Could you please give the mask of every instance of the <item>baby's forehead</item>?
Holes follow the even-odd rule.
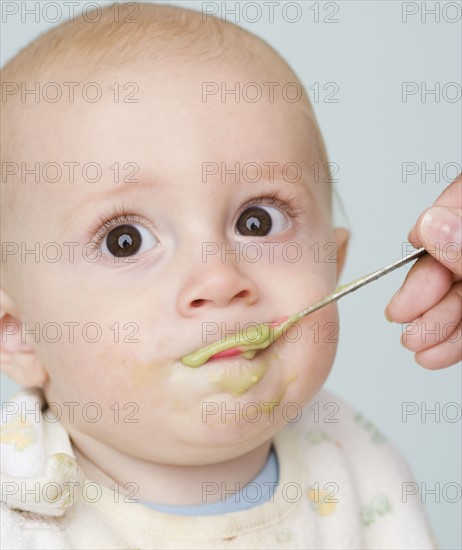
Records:
[[[295,111],[298,107],[311,120],[311,110],[301,85],[290,68],[275,51],[260,39],[241,28],[209,16],[204,24],[200,13],[167,6],[148,4],[139,6],[136,23],[132,25],[119,25],[113,22],[111,10],[102,10],[103,16],[91,25],[82,17],[73,23],[64,24],[41,36],[12,60],[4,69],[2,80],[6,81],[6,117],[16,104],[25,113],[30,114],[29,104],[38,99],[39,105],[31,105],[38,114],[42,106],[47,112],[64,119],[67,113],[66,104],[80,103],[89,110],[102,99],[112,98],[114,103],[137,103],[140,96],[140,80],[144,77],[151,79],[146,89],[152,88],[157,80],[177,78],[179,88],[184,84],[183,74],[187,71],[189,80],[195,79],[194,88],[177,93],[184,106],[186,93],[208,105],[240,103],[244,110],[246,105],[267,106],[268,113],[275,110],[278,104]]]
[[[52,141],[38,139],[37,132],[50,133],[59,141],[53,145],[57,154],[68,143],[83,142],[87,131],[89,143],[96,134],[101,136],[99,144],[104,144],[107,135],[122,130],[122,139],[141,115],[141,124],[152,124],[152,131],[163,122],[165,127],[172,121],[168,134],[177,133],[176,139],[184,146],[179,123],[175,129],[173,122],[180,117],[201,120],[211,119],[207,136],[201,135],[204,140],[215,134],[240,126],[245,127],[248,139],[254,142],[273,144],[297,134],[300,143],[316,141],[313,129],[314,117],[303,88],[289,68],[282,75],[282,69],[258,58],[249,57],[246,63],[240,64],[233,56],[205,57],[198,59],[196,54],[176,55],[177,49],[167,42],[162,58],[154,60],[152,70],[144,70],[144,56],[131,65],[109,64],[98,71],[97,55],[95,63],[82,64],[81,60],[69,65],[51,56],[49,65],[26,73],[27,64],[15,66],[18,79],[11,83],[4,111],[5,126],[11,126],[7,147],[15,141],[18,149],[27,146],[37,151],[50,145]],[[264,56],[273,56],[269,48]],[[119,145],[119,140],[114,145],[114,152]]]
[[[298,147],[313,150],[318,146],[314,117],[303,89],[291,69],[267,44],[239,27],[209,17],[205,25],[198,12],[150,4],[140,5],[139,24],[118,26],[111,20],[111,14],[106,9],[100,23],[92,26],[82,20],[60,26],[36,41],[9,64],[3,76],[20,87],[13,90],[4,106],[4,127],[10,128],[5,149],[6,155],[18,151],[42,161],[51,160],[64,161],[80,147],[111,143],[111,157],[124,158],[123,152],[131,149],[130,135],[132,122],[142,113],[140,124],[155,123],[163,116],[170,117],[171,129],[165,130],[162,141],[175,140],[184,148],[186,141],[180,122],[175,128],[172,119],[189,116],[199,118],[198,113],[213,114],[216,120],[198,140],[191,131],[189,144],[201,141],[213,145],[215,135],[238,121],[246,130],[249,158],[261,163],[282,160],[274,158],[273,149],[283,150],[278,144],[293,142]],[[262,154],[263,158],[251,158],[257,143],[267,147]],[[210,161],[226,161],[234,152],[227,149]],[[38,85],[39,103],[35,102],[30,90]],[[118,133],[122,138],[111,142],[110,137]],[[55,158],[47,160],[51,146]],[[167,102],[173,107],[172,113],[165,109]],[[314,161],[319,157],[317,152],[309,157]],[[62,98],[58,103],[52,99],[60,94]],[[235,145],[240,152],[244,141]],[[145,150],[146,157],[153,152]],[[99,154],[95,147],[92,154]]]

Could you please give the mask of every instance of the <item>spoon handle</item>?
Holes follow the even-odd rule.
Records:
[[[339,287],[332,293],[327,296],[321,301],[301,311],[294,316],[296,320],[297,320],[327,305],[336,301],[348,294],[369,283],[398,268],[426,254],[425,248],[419,248],[410,254],[374,272]]]

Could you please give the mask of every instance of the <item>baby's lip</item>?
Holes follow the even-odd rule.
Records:
[[[239,355],[243,352],[238,348],[232,348],[218,353],[210,357],[208,361],[215,359],[225,358]]]
[[[207,362],[215,359],[219,359],[231,357],[234,357],[242,354],[243,350],[240,350],[242,349],[235,347],[237,348],[232,348],[218,353],[210,357]],[[286,316],[270,323],[273,326],[279,325],[290,317]]]

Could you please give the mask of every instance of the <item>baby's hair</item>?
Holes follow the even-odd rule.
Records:
[[[130,18],[125,17],[124,11],[116,21],[114,10],[109,5],[101,9],[97,18],[91,12],[59,25],[37,38],[7,63],[2,72],[2,82],[25,82],[32,83],[45,79],[56,80],[57,70],[64,70],[67,78],[74,75],[80,80],[86,79],[91,80],[96,75],[109,70],[122,74],[135,66],[143,71],[152,71],[164,66],[175,70],[176,60],[193,58],[202,65],[209,63],[224,62],[239,69],[251,69],[257,65],[259,70],[285,80],[299,82],[298,77],[279,54],[266,42],[236,25],[209,15],[205,17],[200,12],[167,5],[147,3],[129,2],[137,9]],[[299,103],[301,114],[313,128],[315,143],[306,145],[317,147],[320,171],[319,184],[323,185],[330,213],[332,208],[332,183],[325,144],[305,90],[303,99]],[[10,140],[5,132],[2,157],[8,159],[8,152],[14,147],[12,131]],[[11,123],[18,124],[25,121],[16,111]],[[7,115],[8,104],[2,106]]]

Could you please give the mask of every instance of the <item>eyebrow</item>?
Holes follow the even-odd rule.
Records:
[[[147,190],[152,189],[155,185],[152,180],[139,180],[132,182],[124,182],[115,188],[105,189],[86,198],[80,203],[61,215],[60,222],[65,224],[77,216],[80,212],[82,210],[90,204],[94,202],[104,202],[104,201],[112,198],[116,199],[127,195],[133,190],[133,192],[141,190]]]
[[[261,178],[264,182],[267,182],[279,184],[288,184],[293,187],[298,188],[303,188],[308,194],[311,201],[315,203],[316,199],[313,191],[308,183],[308,179],[304,179],[303,175],[304,169],[308,168],[310,167],[294,162],[288,162],[283,165],[285,167],[290,164],[298,166],[301,171],[300,178],[297,180],[287,178],[287,174],[284,174],[284,168],[281,168],[280,164],[276,167],[272,167],[267,165],[263,167]],[[258,185],[262,181],[256,181],[253,185]],[[294,168],[291,169],[291,178],[293,173]],[[252,181],[248,183],[252,186]]]
[[[97,202],[103,202],[112,199],[117,199],[141,191],[148,191],[158,186],[154,179],[149,177],[130,182],[124,182],[116,187],[103,190],[88,197],[78,204],[60,216],[60,224],[66,226],[72,224],[72,221],[78,218],[80,212],[90,204]],[[257,186],[261,182],[283,184],[287,183],[292,186],[298,187],[302,186],[308,193],[311,200],[315,200],[312,191],[307,183],[302,177],[296,181],[285,178],[284,169],[279,166],[271,166],[272,162],[266,161],[262,164],[256,163],[262,168],[261,177],[256,181],[251,181],[245,180],[244,183]],[[228,183],[220,180],[220,185],[228,185]],[[287,163],[283,166],[290,164],[296,164],[301,168],[298,163]],[[251,163],[240,164],[241,168],[247,164]],[[229,185],[237,182],[232,180]],[[227,170],[230,170],[228,166]]]
[[[282,168],[280,166],[281,163],[277,163],[279,165],[273,167],[268,165],[275,164],[270,162],[263,163],[262,178],[269,182],[280,183],[289,183],[290,185],[305,186],[310,193],[309,186],[303,178],[303,171],[302,166],[298,163],[292,161],[284,164]],[[283,169],[289,165],[292,165],[290,171],[293,175],[294,167],[295,166],[300,169],[301,173],[299,180],[288,179],[288,174]]]

